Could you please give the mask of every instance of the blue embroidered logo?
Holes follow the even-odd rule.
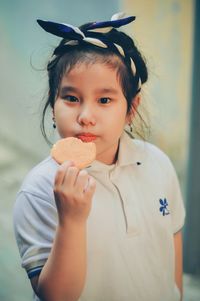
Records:
[[[160,213],[161,211],[163,216],[170,214],[169,210],[167,209],[168,203],[166,198],[162,199],[159,200],[161,206],[160,207]]]

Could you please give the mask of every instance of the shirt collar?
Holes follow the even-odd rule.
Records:
[[[132,138],[124,131],[120,139],[119,150],[117,164],[119,166],[124,166],[132,164],[140,164],[143,162],[144,156],[144,148],[145,142],[143,141]]]
[[[109,165],[106,164],[96,160],[88,167],[88,171],[109,171],[115,168],[115,167],[119,167],[126,166],[132,164],[142,164],[144,153],[143,151],[144,146],[144,142],[132,138],[124,131],[121,136],[120,138],[118,156],[117,162],[115,164]],[[143,147],[139,147],[141,146],[141,142],[142,142]]]

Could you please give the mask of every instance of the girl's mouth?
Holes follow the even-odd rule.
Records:
[[[95,140],[96,140],[97,136],[93,135],[89,133],[83,133],[85,134],[81,134],[77,135],[77,138],[82,140],[84,142],[91,142]]]

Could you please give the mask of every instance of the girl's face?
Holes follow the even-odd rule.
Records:
[[[68,73],[62,78],[59,92],[54,107],[53,112],[58,131],[62,138],[73,136],[81,139],[81,140],[86,142],[91,141],[96,144],[97,151],[97,155],[96,159],[106,164],[110,164],[114,163],[118,146],[119,139],[123,131],[125,124],[130,121],[130,117],[126,114],[127,110],[127,101],[123,94],[120,83],[118,81],[116,71],[100,63],[89,65],[82,63],[77,65]]]

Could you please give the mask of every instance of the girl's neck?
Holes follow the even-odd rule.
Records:
[[[96,160],[97,160],[105,164],[110,165],[115,164],[118,158],[119,144],[118,142],[118,145],[114,145],[113,148],[109,149],[109,150],[99,154],[98,156],[97,154]]]

